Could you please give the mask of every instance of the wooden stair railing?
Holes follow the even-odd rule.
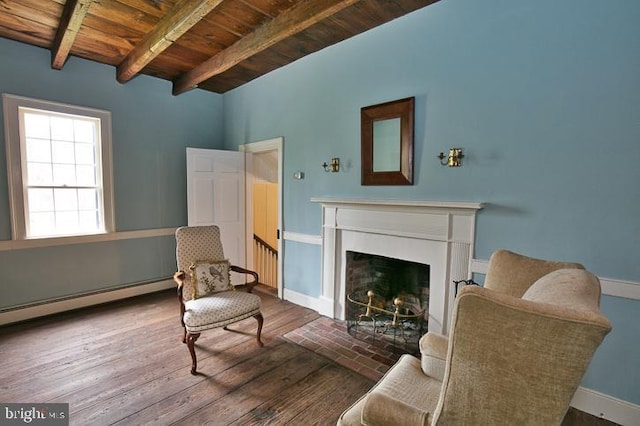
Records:
[[[254,234],[253,238],[254,242],[253,246],[254,254],[254,268],[259,275],[260,279],[260,283],[272,288],[277,288],[277,265],[278,251],[256,235]]]

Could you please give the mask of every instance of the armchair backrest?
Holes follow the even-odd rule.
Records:
[[[560,424],[595,351],[611,328],[611,324],[599,311],[600,283],[592,273],[580,269],[562,269],[546,275],[531,286],[520,299],[490,289],[474,286],[465,286],[456,298],[441,394],[434,416],[433,425],[464,424]]]
[[[553,271],[560,269],[584,269],[584,266],[578,263],[543,260],[525,256],[505,250],[497,250],[491,255],[483,287],[516,297],[521,297],[535,281]]]
[[[177,229],[175,234],[176,240],[176,258],[178,271],[182,271],[186,272],[185,283],[183,290],[183,296],[187,301],[193,297],[193,287],[190,282],[189,277],[189,266],[194,262],[198,260],[223,260],[225,259],[218,226],[212,225],[208,226],[199,226],[181,227]]]

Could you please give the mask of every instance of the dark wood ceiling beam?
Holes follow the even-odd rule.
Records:
[[[52,47],[52,68],[59,70],[64,66],[81,25],[91,5],[96,0],[69,0],[65,5]]]
[[[358,2],[360,0],[315,0],[300,2],[287,11],[256,29],[253,33],[249,34],[225,50],[212,57],[197,67],[178,78],[173,85],[173,94],[178,95],[196,87],[200,83],[227,70],[259,52],[264,50],[292,35],[296,34]]]
[[[171,45],[205,16],[220,4],[223,0],[182,0],[173,7],[158,24],[125,58],[117,68],[117,80],[121,83],[125,83],[132,78],[149,63]]]

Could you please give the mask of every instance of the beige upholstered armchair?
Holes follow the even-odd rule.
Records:
[[[405,354],[370,391],[341,415],[337,425],[437,425],[498,424],[559,425],[567,412],[571,400],[595,351],[611,328],[609,321],[600,314],[599,307],[601,289],[597,277],[576,264],[564,264],[564,269],[555,269],[549,263],[502,251],[492,256],[484,287],[464,286],[456,298],[449,339],[429,332],[420,341],[422,360]],[[512,262],[528,264],[527,271],[513,271],[513,281],[533,279],[531,283],[514,289],[509,288],[507,275],[491,270],[498,265],[506,267]],[[549,267],[540,278],[533,278],[536,265],[542,269]]]
[[[490,257],[483,287],[505,294],[520,298],[534,282],[549,273],[561,269],[584,269],[584,266],[578,263],[555,261],[533,258],[506,250],[497,250]],[[445,336],[431,332],[422,338],[420,345],[423,365],[439,370],[444,371],[448,342]]]
[[[174,275],[174,279],[178,285],[177,293],[180,306],[180,315],[181,323],[184,328],[183,343],[186,343],[192,359],[191,374],[196,374],[197,362],[195,351],[195,343],[202,331],[225,326],[253,316],[258,321],[257,338],[258,345],[263,346],[260,338],[263,324],[263,317],[260,311],[261,303],[260,297],[250,292],[260,279],[256,272],[232,265],[225,259],[220,238],[220,229],[216,226],[197,226],[195,227],[181,227],[176,230],[176,254],[178,271]],[[236,291],[230,280],[231,271],[252,276],[252,281],[246,284],[246,291]]]

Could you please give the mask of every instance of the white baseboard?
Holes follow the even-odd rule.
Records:
[[[311,309],[326,317],[333,318],[334,316],[334,305],[332,300],[322,296],[316,297],[309,296],[295,291],[284,289],[284,299],[297,305]]]
[[[110,291],[106,291],[89,294],[71,298],[67,298],[59,300],[55,300],[35,305],[31,305],[0,312],[0,325],[3,325],[76,309],[95,305],[168,289],[175,286],[174,280],[169,279],[138,285],[129,286]]]
[[[334,311],[334,300],[323,296],[319,296],[317,300],[318,312],[322,315],[326,316],[330,318],[335,318]],[[339,319],[344,319],[342,318],[336,318]]]
[[[584,387],[579,387],[576,392],[570,405],[579,410],[590,414],[625,426],[640,426],[640,406],[618,399],[612,397]]]
[[[283,294],[283,299],[293,303],[300,306],[308,308],[321,313],[321,304],[318,298],[310,296],[291,290],[285,288]]]

